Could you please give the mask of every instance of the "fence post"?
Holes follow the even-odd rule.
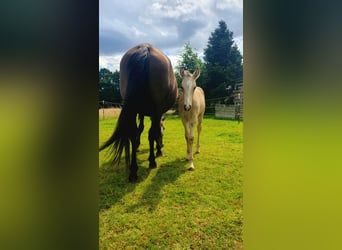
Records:
[[[103,110],[102,108],[103,114],[103,120],[104,118],[104,105],[105,101],[103,99]]]

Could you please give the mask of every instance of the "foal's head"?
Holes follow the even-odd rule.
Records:
[[[200,70],[198,69],[196,70],[192,74],[187,70],[182,70],[181,69],[180,74],[182,78],[182,82],[181,87],[183,91],[184,105],[184,110],[186,111],[190,111],[192,106],[193,93],[194,93],[196,86],[196,81],[200,75]]]

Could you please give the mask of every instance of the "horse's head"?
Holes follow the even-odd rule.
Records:
[[[183,92],[184,104],[184,110],[186,111],[190,111],[192,106],[192,102],[193,96],[196,86],[196,81],[200,75],[200,71],[199,69],[195,70],[192,74],[187,70],[180,69],[180,74],[182,78],[182,82],[181,87]]]

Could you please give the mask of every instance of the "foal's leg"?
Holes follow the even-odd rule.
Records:
[[[150,168],[154,168],[157,167],[156,161],[155,160],[154,147],[154,143],[157,139],[157,138],[161,137],[160,124],[161,115],[157,117],[151,117],[152,123],[151,127],[149,131],[149,143],[150,149],[149,162],[149,166]]]
[[[187,144],[187,154],[186,159],[190,161],[188,170],[193,170],[194,168],[193,159],[193,155],[192,150],[194,139],[194,128],[195,122],[192,118],[190,121],[183,120],[183,124],[185,131],[185,137]]]
[[[194,129],[196,121],[196,119],[192,118],[190,122],[189,129],[190,132],[188,138],[188,142],[189,154],[188,154],[190,157],[189,170],[193,170],[195,168],[193,162],[193,153],[192,151],[194,139]]]
[[[188,160],[191,160],[190,149],[189,144],[190,146],[189,142],[189,138],[190,132],[189,122],[184,119],[182,121],[184,128],[185,134],[185,138],[187,146],[187,154],[185,158]]]
[[[202,128],[203,114],[200,114],[198,117],[197,132],[197,140],[196,153],[200,153],[200,135]]]

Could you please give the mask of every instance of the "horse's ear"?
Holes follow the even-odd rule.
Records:
[[[182,78],[184,77],[184,68],[180,68],[179,73]]]
[[[193,74],[194,79],[197,80],[200,75],[200,70],[198,69],[197,68]]]

